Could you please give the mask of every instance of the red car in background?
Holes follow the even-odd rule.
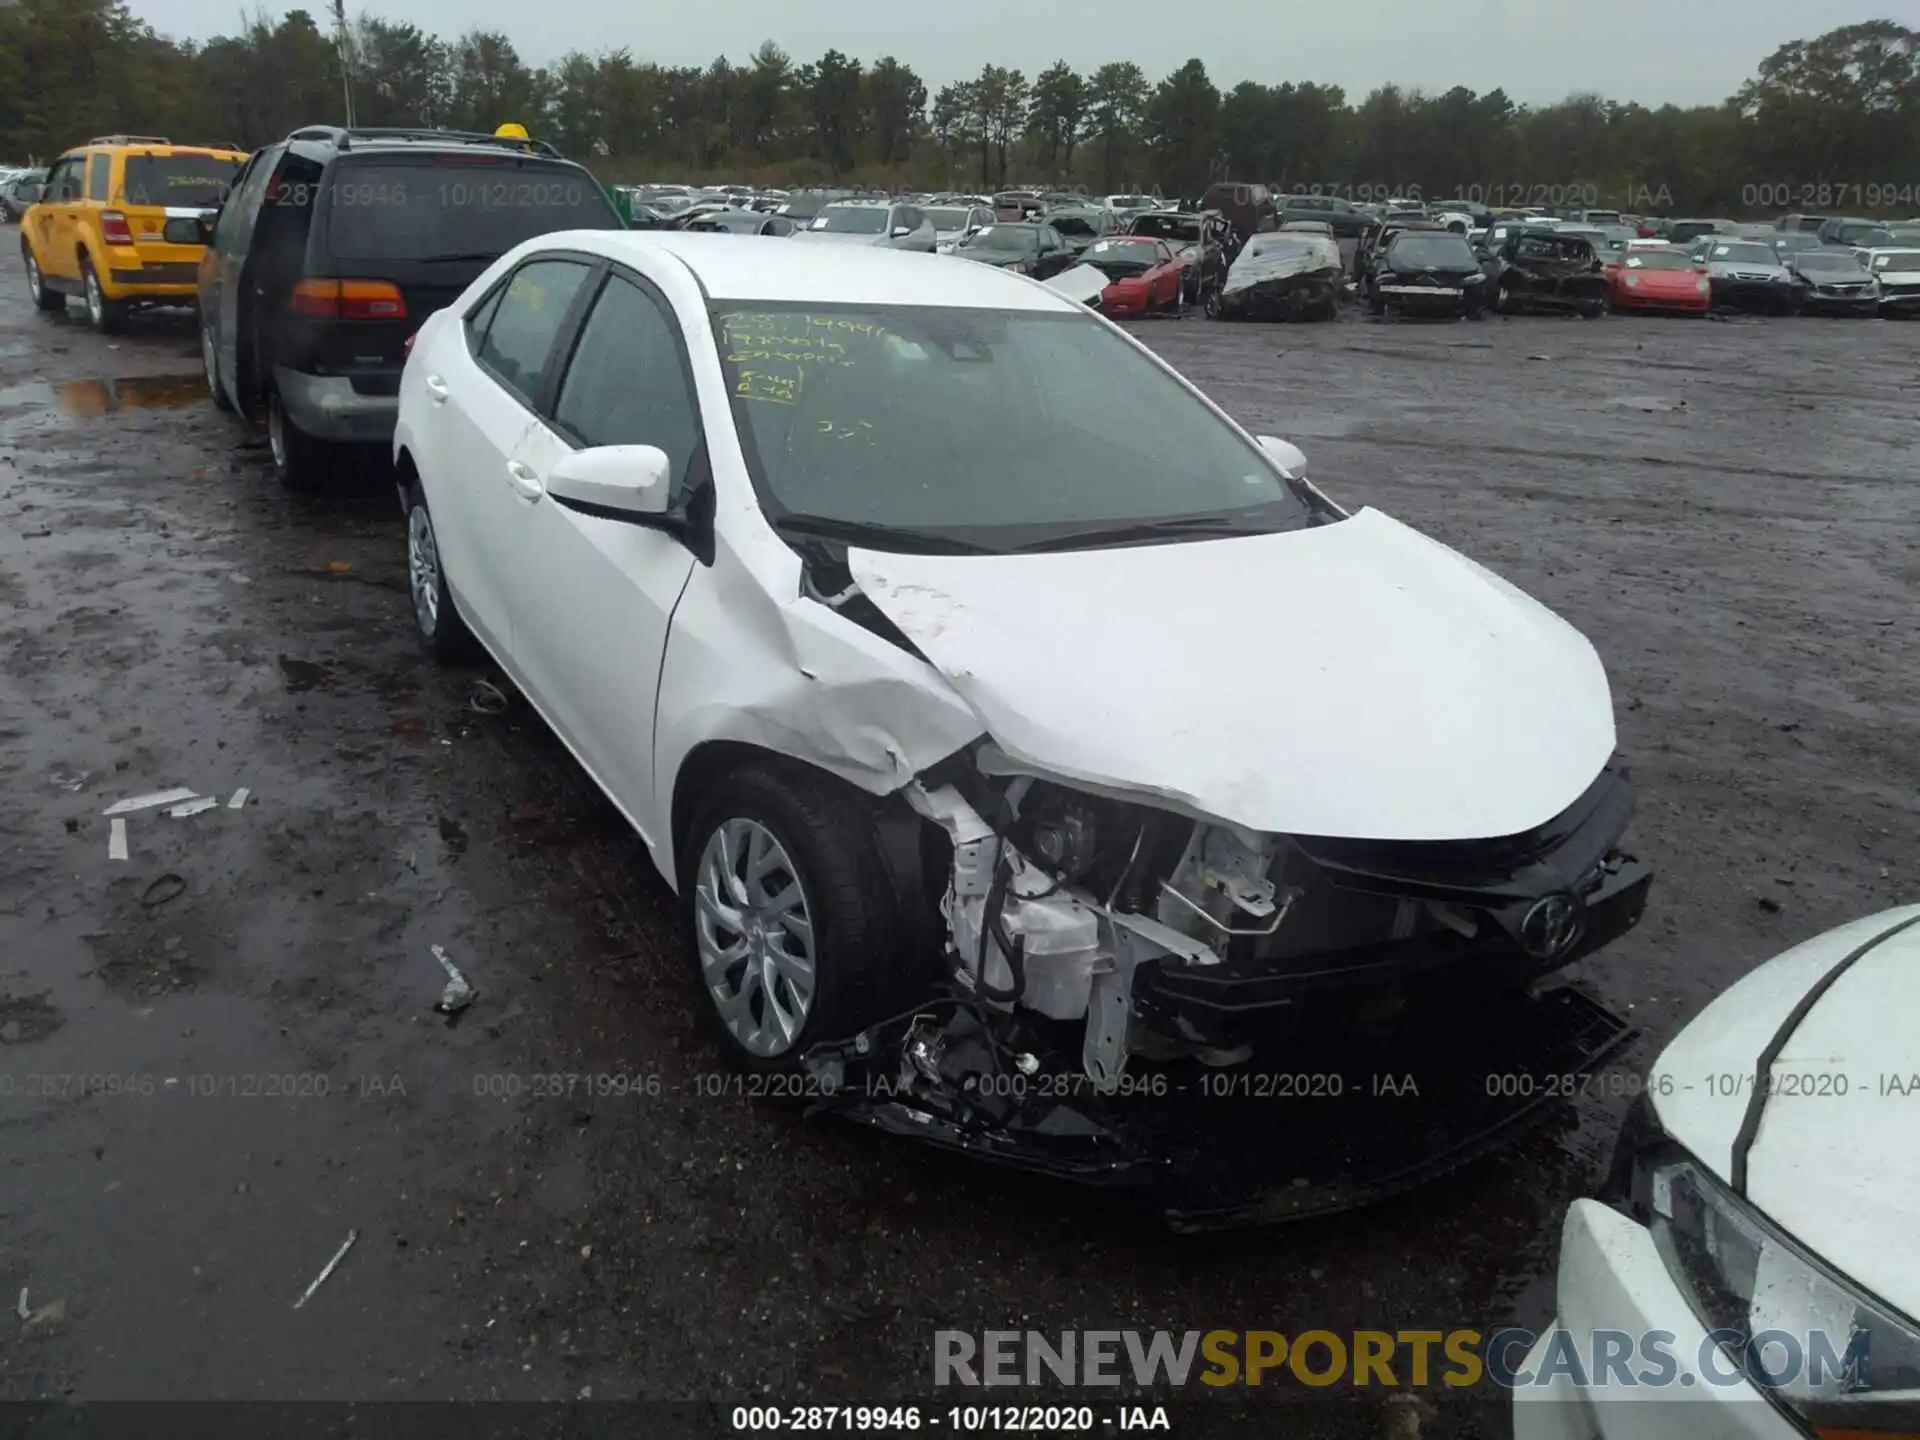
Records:
[[[1110,281],[1100,295],[1100,312],[1110,317],[1150,314],[1160,310],[1177,309],[1181,300],[1184,264],[1164,239],[1130,236],[1108,236],[1093,243],[1079,256],[1079,263],[1100,270]]]
[[[1705,271],[1695,267],[1687,253],[1677,247],[1634,246],[1605,266],[1610,305],[1616,311],[1636,310],[1706,316],[1710,307],[1711,283]]]

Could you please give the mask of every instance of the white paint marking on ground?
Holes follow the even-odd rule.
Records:
[[[110,821],[109,855],[110,861],[125,861],[129,859],[126,820],[116,817]]]
[[[108,816],[123,815],[161,806],[174,804],[195,798],[198,792],[189,788],[178,788],[128,798],[115,803],[102,813]]]

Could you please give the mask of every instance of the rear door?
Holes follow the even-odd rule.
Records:
[[[35,254],[43,275],[70,282],[78,280],[78,213],[83,193],[85,156],[81,154],[62,158],[51,168],[41,201],[31,221]]]
[[[389,148],[343,153],[331,167],[315,219],[307,281],[339,285],[343,311],[293,332],[287,365],[308,374],[352,376],[356,389],[371,394],[396,394],[407,339],[429,315],[450,304],[500,256],[527,240],[562,229],[625,229],[602,187],[580,167],[534,156],[474,147],[471,152],[453,150],[408,155]]]
[[[687,348],[669,302],[644,280],[618,268],[607,276],[543,418],[526,431],[517,455],[529,485],[514,542],[513,656],[547,718],[635,823],[654,813],[653,733],[658,684],[671,616],[696,561],[682,539],[654,528],[583,513],[550,496],[532,496],[560,460],[577,449],[613,445],[653,445],[666,452],[674,480],[668,515],[684,515],[688,498],[708,473],[702,429]]]
[[[464,617],[498,657],[512,654],[511,595],[523,578],[525,513],[536,497],[520,457],[522,443],[535,421],[535,410],[551,390],[556,347],[599,262],[586,256],[541,253],[515,268],[467,312],[460,327],[449,327],[427,356],[423,382],[432,412],[425,423],[435,428],[435,442],[427,449],[437,462],[422,474],[445,567]]]

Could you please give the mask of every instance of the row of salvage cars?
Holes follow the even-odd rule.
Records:
[[[1653,876],[1627,847],[1636,791],[1619,757],[1604,667],[1580,633],[1493,573],[1370,507],[1349,511],[1308,478],[1296,447],[1247,432],[1130,334],[1029,275],[840,247],[746,245],[718,235],[568,231],[518,245],[419,330],[404,371],[395,446],[415,626],[436,659],[491,655],[637,832],[679,903],[689,993],[732,1062],[837,1115],[963,1153],[1139,1195],[1183,1229],[1269,1222],[1360,1204],[1435,1175],[1503,1140],[1550,1088],[1489,1086],[1490,1073],[1571,1080],[1615,1055],[1629,1028],[1574,986],[1536,983],[1625,935],[1643,916]],[[1863,1068],[1892,1069],[1920,998],[1919,910],[1815,941],[1749,976],[1663,1055],[1621,1154],[1630,1180],[1616,1209],[1582,1203],[1568,1219],[1556,1325],[1527,1364],[1549,1378],[1515,1413],[1529,1437],[1710,1432],[1615,1413],[1542,1355],[1621,1325],[1676,1332],[1800,1322],[1868,1331],[1875,1361],[1814,1398],[1841,1406],[1918,1387],[1912,1187],[1873,1191],[1861,1178],[1891,1155],[1920,1156],[1920,1104],[1765,1099],[1775,1058],[1854,1054]],[[1759,1076],[1712,1092],[1656,1083],[1665,1072]],[[1293,617],[1277,650],[1247,645],[1273,615]],[[1758,1423],[1710,1433],[1794,1434]]]

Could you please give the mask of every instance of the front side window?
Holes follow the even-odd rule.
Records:
[[[896,547],[938,541],[984,549],[1042,548],[1095,532],[1170,520],[1202,520],[1255,532],[1302,528],[1312,520],[1309,507],[1257,449],[1148,355],[1089,315],[910,306],[814,306],[716,302],[712,316],[725,378],[761,504],[776,526],[811,521],[887,534],[908,531]]]
[[[578,291],[592,270],[585,262],[558,259],[534,261],[521,266],[506,283],[488,319],[475,356],[502,383],[531,405],[541,394],[553,346]]]
[[[673,503],[678,504],[689,487],[701,435],[697,403],[674,321],[656,300],[639,286],[616,274],[609,278],[586,321],[558,393],[553,421],[567,434],[585,446],[652,445],[667,453],[674,481]]]
[[[81,188],[82,160],[77,157],[61,161],[54,169],[46,190],[46,199],[61,202],[71,202],[80,198]]]

